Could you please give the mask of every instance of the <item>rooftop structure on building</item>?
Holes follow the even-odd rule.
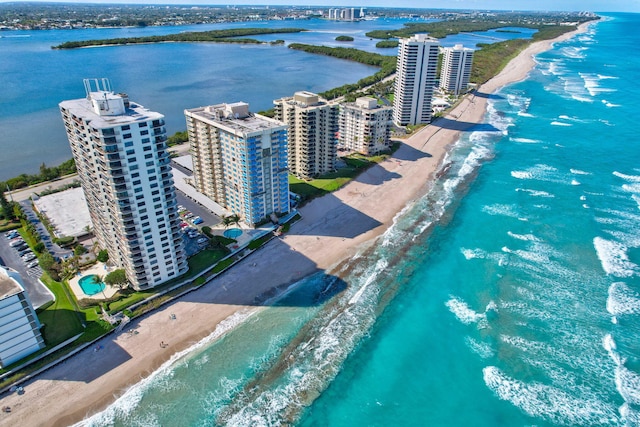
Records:
[[[378,105],[377,99],[369,97],[359,97],[352,103],[345,103],[341,104],[339,125],[339,148],[349,151],[359,152],[365,155],[370,155],[389,150],[390,146],[390,136],[392,124],[392,108]]]
[[[274,214],[279,215],[290,211],[287,157],[287,125],[274,119],[251,113],[247,102],[227,103],[185,110],[190,147],[193,160],[193,175],[196,189],[228,210],[240,216],[245,223],[254,226]]]
[[[175,190],[167,147],[163,115],[149,110],[129,100],[126,94],[112,92],[108,79],[85,79],[86,98],[60,102],[60,108],[96,236],[100,246],[108,251],[110,261],[118,268],[123,268],[131,285],[138,290],[157,286],[186,272],[188,267],[182,239]]]
[[[294,96],[274,100],[275,118],[289,125],[288,144],[288,157],[289,171],[301,179],[307,179],[334,171],[337,157],[337,140],[339,107],[337,103],[328,101],[311,92],[302,91],[294,93]]]
[[[22,279],[19,273],[11,268],[0,265],[0,367],[4,368],[37,351],[46,346],[40,331],[41,325],[35,311],[23,286]]]
[[[457,44],[453,47],[443,48],[443,55],[442,68],[440,80],[440,87],[446,91],[456,95],[456,96],[467,91],[469,84],[472,66],[474,50],[469,48],[464,48],[462,44]]]
[[[438,60],[439,46],[439,41],[424,34],[417,34],[409,38],[400,39],[399,46],[395,87],[393,119],[397,125],[401,126],[431,123],[432,109],[431,103],[436,82],[436,72]]]

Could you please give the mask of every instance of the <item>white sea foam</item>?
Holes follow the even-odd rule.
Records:
[[[556,387],[537,382],[526,383],[510,377],[495,366],[488,366],[483,369],[483,376],[485,383],[500,399],[508,401],[531,416],[536,417],[541,417],[557,424],[570,425],[591,425],[614,424],[619,421],[614,407],[586,393],[586,396],[575,396]]]
[[[516,188],[517,193],[518,192],[524,192],[528,193],[533,197],[553,198],[556,196],[545,191],[537,190],[522,188]]]
[[[525,235],[513,233],[510,231],[508,231],[508,235],[513,238],[524,241],[527,241],[540,242],[541,240],[532,234],[523,234]]]
[[[534,118],[535,116],[533,114],[521,111],[519,113],[518,111],[518,116],[530,118]]]
[[[611,108],[619,107],[622,105],[618,104],[615,104],[603,99],[602,102],[606,107]]]
[[[620,282],[616,282],[611,284],[608,290],[608,296],[606,304],[607,311],[614,316],[617,316],[629,314],[640,314],[640,294],[631,289],[626,283]]]
[[[572,180],[571,181],[571,185],[576,186],[578,186],[582,184],[578,181],[574,179]]]
[[[388,265],[387,261],[384,259],[379,259],[374,267],[373,271],[368,274],[365,282],[358,290],[349,301],[349,305],[355,304],[359,301],[368,286],[375,281],[378,276]]]
[[[471,249],[461,248],[461,251],[464,256],[467,260],[476,259],[482,259],[486,258],[487,253],[484,250],[480,249]]]
[[[468,347],[475,353],[483,359],[487,359],[492,357],[496,354],[494,350],[489,343],[483,342],[467,336],[465,337],[465,341]]]
[[[487,205],[483,206],[482,211],[490,215],[497,216],[504,216],[514,218],[519,218],[520,214],[517,211],[517,205],[493,204],[495,205]]]
[[[616,388],[627,404],[635,406],[640,405],[640,375],[637,373],[629,369],[622,363],[616,367]]]
[[[521,171],[511,171],[511,176],[517,179],[531,179],[533,178],[533,174],[531,172]]]
[[[520,143],[531,144],[537,144],[542,142],[542,141],[534,139],[526,138],[510,138],[511,141]]]
[[[597,236],[593,241],[597,255],[600,260],[603,270],[609,275],[620,277],[630,277],[634,275],[637,269],[636,265],[629,261],[626,251],[627,251],[627,247],[618,242],[607,240]]]
[[[239,325],[245,321],[257,311],[255,310],[244,310],[237,312],[220,322],[216,328],[211,334],[192,346],[171,356],[171,358],[163,364],[155,371],[135,385],[130,388],[112,404],[102,411],[74,425],[75,426],[96,426],[111,425],[116,418],[124,418],[135,410],[147,390],[157,384],[162,382],[171,383],[167,380],[173,376],[175,364],[180,362],[184,357],[191,354],[195,351],[204,347]]]
[[[466,302],[456,297],[452,296],[445,304],[448,308],[458,319],[458,320],[464,324],[481,323],[486,322],[486,315],[483,313],[479,313],[471,309]]]
[[[552,121],[550,124],[554,126],[568,127],[573,126],[572,124],[568,123],[561,122],[557,121]]]
[[[589,172],[584,171],[572,168],[571,170],[570,168],[570,172],[575,175],[591,175],[591,173]]]
[[[634,175],[624,174],[614,170],[613,175],[622,179],[626,181],[636,183],[640,183],[640,176],[636,175]]]

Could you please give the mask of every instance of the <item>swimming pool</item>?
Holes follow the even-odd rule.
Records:
[[[234,239],[242,235],[243,231],[241,229],[237,228],[230,228],[232,229],[225,230],[223,233],[224,237]]]
[[[93,278],[97,275],[92,274],[82,277],[79,281],[79,285],[83,292],[87,295],[91,296],[96,294],[104,290],[106,286],[103,282],[95,283]]]

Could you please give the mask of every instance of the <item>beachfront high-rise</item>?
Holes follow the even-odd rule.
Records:
[[[37,351],[45,346],[40,330],[41,325],[34,309],[23,286],[21,274],[11,268],[0,265],[0,367],[4,368],[13,363]]]
[[[430,123],[432,114],[431,102],[436,81],[436,73],[438,60],[439,44],[438,40],[430,37],[425,34],[417,34],[409,38],[400,39],[399,46],[395,87],[393,118],[394,122],[400,126],[412,125],[424,123]]]
[[[188,267],[180,229],[175,190],[167,147],[163,116],[129,100],[126,94],[112,92],[108,79],[84,79],[86,98],[60,102],[60,108],[97,239],[102,248],[107,249],[110,262],[118,268],[123,268],[131,285],[137,290],[155,287],[186,272]]]
[[[467,90],[469,83],[472,65],[474,49],[464,48],[462,44],[457,44],[453,47],[444,48],[441,76],[440,79],[440,87],[445,90],[456,95],[463,93]]]
[[[252,226],[270,217],[271,213],[282,214],[290,211],[287,157],[287,125],[274,119],[250,113],[248,104],[241,102],[229,104],[220,104],[185,110],[190,146],[193,162],[194,181],[196,189],[230,211],[240,216],[244,222]]]
[[[289,125],[288,143],[289,141],[288,154],[289,171],[300,178],[306,179],[334,171],[337,157],[337,142],[339,107],[338,103],[328,102],[312,92],[301,91],[295,93],[293,97],[282,98],[274,101],[275,118]]]
[[[377,99],[368,97],[360,97],[353,103],[345,103],[341,104],[339,134],[339,148],[360,153],[367,155],[375,154],[389,149],[389,144],[392,121],[392,107],[378,106]]]

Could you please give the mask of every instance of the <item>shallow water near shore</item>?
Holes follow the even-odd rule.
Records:
[[[287,423],[304,426],[403,425],[538,425],[640,425],[640,341],[640,257],[638,231],[640,227],[640,150],[634,134],[635,104],[639,89],[628,84],[637,71],[639,15],[616,14],[538,57],[538,65],[526,81],[504,88],[492,99],[487,116],[488,124],[463,137],[447,158],[448,169],[429,193],[404,210],[375,246],[353,258],[339,275],[347,286],[344,290],[336,277],[318,274],[303,280],[280,304],[229,319],[228,327],[245,320],[222,339],[210,344],[206,340],[165,366],[86,424],[92,425],[281,425]],[[336,291],[328,301],[321,294]]]

